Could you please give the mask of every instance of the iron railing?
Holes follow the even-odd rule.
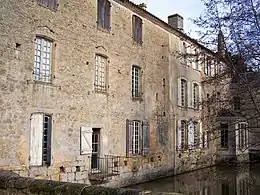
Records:
[[[118,156],[105,155],[104,157],[92,156],[91,161],[91,167],[89,175],[89,179],[93,181],[101,181],[106,180],[113,176],[118,175],[120,174],[119,169],[119,167],[120,157]]]

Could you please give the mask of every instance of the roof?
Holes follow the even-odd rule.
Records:
[[[198,41],[192,38],[183,32],[169,25],[165,22],[156,16],[144,9],[132,2],[128,0],[113,0],[116,2],[127,8],[150,21],[164,29],[169,32],[178,36],[180,36],[192,42],[213,55],[216,55],[216,53],[199,43]],[[177,14],[174,14],[170,16],[172,16],[177,15],[181,17],[181,16]]]

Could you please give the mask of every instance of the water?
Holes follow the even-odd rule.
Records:
[[[213,167],[184,174],[172,177],[170,177],[154,181],[132,186],[130,187],[133,188],[147,190],[151,191],[155,194],[162,192],[177,192],[182,193],[186,195],[260,195],[260,164],[255,165],[245,165],[238,167]]]

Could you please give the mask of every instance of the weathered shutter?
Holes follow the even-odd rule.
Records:
[[[198,87],[199,99],[199,103],[198,101],[200,111],[202,108],[202,88],[200,84]]]
[[[194,147],[194,132],[195,128],[194,127],[194,123],[191,121],[189,121],[188,126],[188,147],[189,149],[193,149]]]
[[[41,166],[42,164],[42,149],[43,131],[43,114],[41,113],[35,113],[31,115],[31,121],[30,132],[31,130],[30,137],[30,165],[35,166]]]
[[[236,146],[237,149],[240,148],[240,132],[239,125],[237,122],[235,125],[235,132]]]
[[[133,152],[132,144],[133,136],[132,138],[133,134],[132,136],[133,130],[133,121],[131,121],[127,119],[126,122],[126,156],[130,156]]]
[[[147,121],[143,121],[142,124],[142,144],[143,142],[142,151],[143,155],[148,155],[150,151],[150,133],[149,122]]]
[[[181,78],[178,78],[177,81],[178,85],[177,83],[177,94],[178,94],[177,98],[177,102],[178,106],[181,106]]]
[[[98,21],[98,26],[102,28],[104,27],[104,10],[105,12],[104,4],[104,0],[98,0],[98,17],[97,15],[98,20],[97,23]]]
[[[137,25],[137,36],[138,42],[142,42],[142,20],[141,19],[137,17],[137,22],[138,20]]]
[[[199,54],[199,51],[198,54],[199,55],[198,58],[198,67],[199,71],[202,71],[204,59],[201,57],[204,55]]]
[[[111,5],[109,1],[106,1],[105,4],[105,9],[104,13],[105,11],[104,26],[107,31],[110,31],[110,13]]]
[[[132,32],[133,40],[136,41],[137,40],[137,36],[135,35],[137,35],[136,22],[136,16],[133,15],[132,18]]]
[[[176,146],[177,144],[177,149],[181,149],[182,148],[181,139],[182,139],[181,134],[181,120],[178,120],[177,123],[176,127],[177,125],[176,129],[177,137],[177,143]]]
[[[189,81],[187,81],[186,97],[186,99],[187,102],[186,103],[187,107],[192,107],[193,103],[192,105],[193,100],[192,97],[193,92],[192,89],[192,85],[193,83]]]
[[[202,121],[199,121],[198,125],[199,131],[199,144],[200,148],[203,148],[203,133],[202,129],[203,131],[202,126]]]
[[[80,138],[80,143],[81,149],[80,147],[80,152],[82,155],[87,154],[91,154],[92,152],[92,134],[93,132],[91,127],[81,127]]]
[[[52,117],[49,117],[48,119],[48,123],[47,138],[47,158],[46,165],[49,166],[51,165],[51,153],[52,137]]]

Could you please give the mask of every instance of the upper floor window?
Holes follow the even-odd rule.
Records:
[[[199,54],[196,48],[195,50],[195,61],[194,59],[195,63],[195,69],[198,70],[199,70]]]
[[[103,56],[99,55],[96,55],[95,60],[95,76],[94,87],[96,91],[101,91],[105,92],[106,90],[106,78],[107,62],[107,58]]]
[[[181,79],[181,84],[180,88],[181,92],[180,91],[181,95],[180,93],[181,97],[180,95],[181,101],[181,106],[187,106],[187,81],[185,79]]]
[[[194,83],[193,86],[193,105],[194,109],[199,109],[199,85],[196,83]]]
[[[132,18],[132,32],[133,40],[134,42],[142,44],[142,19],[139,17],[135,15],[133,15]]]
[[[228,139],[229,135],[228,137],[229,133],[228,128],[228,124],[222,124],[220,125],[221,131],[221,147],[224,148],[228,148],[229,146],[228,147],[229,143],[229,139],[228,141],[229,137]]]
[[[233,97],[233,102],[234,110],[240,110],[240,97]]]
[[[107,0],[98,0],[98,19],[97,24],[98,22],[98,27],[107,30],[105,31],[110,31],[110,13],[111,5],[109,1]]]
[[[210,106],[211,104],[210,99],[210,95],[208,92],[206,95],[206,101],[207,113],[209,117],[211,110]]]
[[[205,61],[204,70],[204,74],[208,76],[210,72],[210,59],[207,57],[205,57]]]
[[[135,98],[140,98],[142,94],[141,93],[141,70],[140,68],[136,66],[132,66],[132,97]]]
[[[248,135],[247,124],[245,123],[239,123],[238,126],[238,146],[239,148],[243,148],[247,147],[248,139]]]
[[[181,57],[180,55],[181,59],[181,64],[186,65],[188,65],[188,54],[187,50],[188,50],[187,46],[185,42],[182,42],[181,53]]]
[[[49,40],[41,37],[36,37],[35,42],[35,46],[34,65],[34,80],[38,81],[47,82],[51,82],[51,76],[52,56],[52,41]]]
[[[59,5],[58,0],[37,0],[38,4],[48,8],[52,10],[57,10],[57,9]]]
[[[181,123],[181,129],[180,127],[181,133],[180,131],[181,135],[181,149],[185,149],[188,148],[188,129],[187,122],[184,120],[182,120]]]
[[[31,126],[30,147],[30,165],[35,166],[40,166],[45,165],[49,166],[51,163],[51,145],[52,125],[52,119],[51,115],[49,115],[41,113],[33,113],[31,117]]]

